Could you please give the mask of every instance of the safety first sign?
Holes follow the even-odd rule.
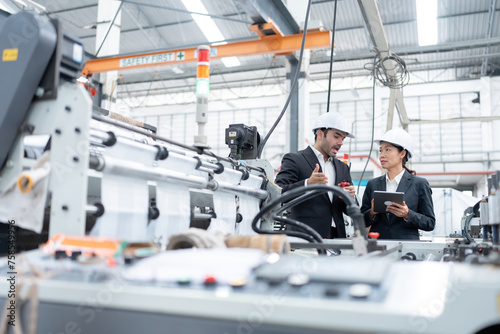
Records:
[[[180,51],[178,52],[173,52],[151,55],[121,59],[120,60],[120,67],[124,67],[142,65],[160,63],[168,62],[181,61],[185,59],[185,51]]]

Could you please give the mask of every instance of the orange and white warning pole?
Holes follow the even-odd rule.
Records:
[[[196,117],[196,121],[198,125],[198,134],[194,138],[194,146],[201,147],[208,147],[207,141],[207,137],[204,133],[204,129],[208,119],[208,99],[210,88],[209,78],[210,74],[210,47],[206,45],[202,45],[197,48],[198,54],[197,78],[196,81],[196,96],[197,100]]]

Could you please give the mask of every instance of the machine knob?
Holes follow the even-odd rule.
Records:
[[[363,284],[359,283],[360,284],[353,284],[349,289],[349,295],[355,298],[365,298],[369,296],[373,290],[371,286],[367,284]]]

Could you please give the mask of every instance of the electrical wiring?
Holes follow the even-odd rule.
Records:
[[[374,138],[375,108],[375,85],[377,80],[383,85],[395,89],[400,89],[407,85],[410,77],[404,60],[395,54],[382,58],[380,58],[380,53],[378,52],[374,59],[373,64],[365,64],[364,68],[372,72],[373,78],[372,94],[373,98],[372,109],[372,125],[371,142],[373,143]],[[357,189],[357,194],[359,194],[362,179],[366,171],[373,149],[373,144],[370,147],[369,154],[360,178]],[[394,74],[388,73],[388,70],[394,71]]]
[[[387,87],[398,89],[404,87],[409,83],[410,77],[409,73],[407,69],[405,61],[396,54],[392,54],[383,58],[380,57],[380,53],[378,51],[373,64],[365,64],[364,68],[372,72],[373,76],[383,85]]]
[[[369,163],[373,149],[374,131],[375,125],[374,127],[375,121],[375,89],[376,81],[375,77],[373,77],[372,96],[372,121],[371,138],[370,143],[372,143],[370,146],[370,150],[364,167],[361,175],[358,182],[357,192],[356,192],[359,196],[360,185],[361,187],[361,182],[366,171],[368,163]]]
[[[317,196],[326,192],[332,192],[338,195],[346,204],[346,212],[353,220],[355,229],[359,231],[362,236],[366,237],[366,232],[363,217],[358,206],[350,196],[346,196],[346,192],[342,188],[337,186],[315,185],[309,185],[296,188],[286,192],[280,197],[275,199],[262,208],[252,221],[252,229],[259,234],[285,234],[302,238],[310,242],[313,240],[319,243],[323,243],[323,239],[317,232],[307,225],[301,222],[292,219],[281,217],[282,212],[313,197]],[[258,223],[263,216],[271,211],[271,219],[297,227],[301,230],[299,231],[273,231],[261,229]]]
[[[294,91],[297,84],[300,72],[303,57],[305,42],[307,34],[307,30],[312,0],[309,0],[306,12],[304,23],[303,35],[302,40],[299,57],[297,68],[293,81],[293,83],[291,86],[290,93],[280,114],[271,128],[265,137],[261,142],[258,148],[257,153],[257,158],[260,158],[263,150],[269,138],[281,120],[289,105]]]
[[[480,203],[482,201],[478,201],[471,209],[469,206],[469,208],[465,210],[464,215],[466,215],[466,218],[464,222],[464,226],[462,232],[463,237],[465,237],[469,242],[473,242],[474,240],[470,234],[470,224],[472,219],[476,217],[480,217],[480,211],[479,213]]]
[[[148,98],[150,94],[151,89],[154,81],[152,80],[151,79],[150,83],[143,100],[141,103],[134,105],[132,105],[128,103],[123,99],[122,99],[125,104],[131,108],[133,108],[133,109],[142,107]],[[126,92],[129,97],[131,103],[133,97],[128,89],[127,83],[123,80],[123,78],[118,79],[125,89]],[[134,98],[138,99],[137,97]]]
[[[333,20],[332,37],[332,41],[330,57],[329,78],[328,86],[327,101],[327,108],[326,112],[328,113],[329,112],[330,104],[331,88],[332,78],[333,64],[334,46],[335,30],[336,22],[337,4],[337,0],[335,0],[334,11]]]

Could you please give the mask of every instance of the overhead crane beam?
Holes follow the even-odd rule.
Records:
[[[98,73],[110,71],[131,69],[155,66],[174,65],[182,63],[193,62],[197,60],[195,52],[198,48],[185,48],[181,49],[168,50],[124,56],[110,57],[88,60],[82,72],[83,75],[90,75],[94,73]],[[298,34],[283,36],[278,34],[262,36],[258,40],[244,41],[215,46],[211,46],[211,59],[217,59],[225,57],[259,55],[272,53],[276,55],[283,55],[290,54],[300,49],[302,40],[302,34]],[[308,31],[305,46],[306,49],[328,48],[331,46],[331,31]]]
[[[365,22],[373,44],[381,59],[385,59],[391,55],[391,53],[376,1],[377,0],[357,0],[362,13],[363,18]],[[394,109],[395,106],[400,115],[401,122],[405,130],[408,130],[408,125],[410,121],[407,115],[402,93],[400,88],[390,88],[390,98],[389,103],[387,125],[386,130],[390,130],[392,128]],[[382,62],[382,64],[389,75],[394,75],[396,72],[390,61]]]

